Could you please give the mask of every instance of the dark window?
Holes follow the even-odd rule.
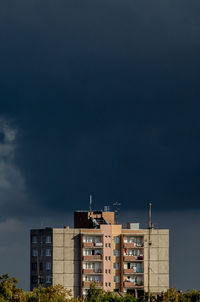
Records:
[[[35,271],[37,270],[37,263],[32,263],[32,270]]]
[[[40,271],[44,270],[43,269],[43,263],[40,263]]]
[[[35,284],[39,281],[38,280],[37,276],[32,276],[32,283]]]
[[[46,236],[46,243],[51,243],[51,236]]]
[[[32,236],[32,243],[37,243],[37,236]]]

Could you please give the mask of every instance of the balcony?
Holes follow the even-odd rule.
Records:
[[[95,244],[95,247],[103,247],[103,243],[101,242],[95,242],[94,246]]]
[[[96,247],[100,248],[103,247],[103,243],[101,242],[83,242],[83,248],[91,248]]]
[[[88,275],[93,274],[101,274],[102,273],[102,269],[83,269],[83,274],[88,274],[86,275],[90,274]]]
[[[82,285],[84,286],[82,287],[90,288],[90,285],[93,283],[95,283],[96,287],[102,287],[103,285],[103,283],[99,281],[100,282],[94,281],[83,281]]]
[[[134,268],[136,269],[132,268],[134,269],[124,269],[124,274],[130,274],[128,275],[135,274],[143,274],[143,270],[141,269]]]
[[[83,242],[83,247],[85,248],[89,248],[94,247],[94,243],[92,242]]]
[[[83,256],[83,260],[86,261],[91,261],[95,260],[100,261],[102,260],[102,255],[85,255],[87,256]]]
[[[124,282],[124,287],[127,288],[134,288],[136,285],[136,283],[134,282]]]
[[[134,243],[124,243],[124,248],[132,248],[136,247],[136,244]]]
[[[124,248],[143,248],[143,243],[137,243],[132,242],[128,243],[124,243]]]
[[[129,255],[125,255],[127,256],[124,256],[124,261],[133,261],[138,260],[138,256]]]
[[[125,255],[124,257],[124,261],[143,261],[143,256],[142,255],[140,256],[129,255]]]
[[[143,283],[130,282],[126,281],[124,283],[124,287],[127,288],[142,288],[143,287]]]

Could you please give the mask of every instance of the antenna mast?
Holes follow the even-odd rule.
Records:
[[[92,212],[92,195],[90,195],[90,199],[89,204],[90,204],[89,209],[90,212]]]
[[[149,206],[149,229],[152,228],[151,215],[151,210],[152,204],[150,201]]]
[[[150,302],[151,298],[150,293],[150,272],[151,268],[150,261],[150,254],[151,240],[152,224],[151,210],[152,204],[153,203],[149,202],[149,220],[148,235],[148,302]]]

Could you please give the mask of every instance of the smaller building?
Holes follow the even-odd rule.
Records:
[[[30,278],[31,290],[39,285],[46,286],[60,284],[72,291],[73,296],[82,296],[86,295],[91,283],[95,281],[98,287],[106,291],[138,293],[150,292],[156,294],[166,291],[169,287],[169,230],[148,228],[150,229],[140,229],[138,223],[129,223],[127,228],[123,230],[122,225],[115,224],[114,212],[109,212],[95,211],[91,212],[85,211],[76,211],[74,214],[74,228],[65,227],[63,228],[48,228],[35,230],[31,230],[31,261]]]

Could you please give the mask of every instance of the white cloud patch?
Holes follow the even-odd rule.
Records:
[[[11,217],[17,213],[23,210],[23,212],[26,204],[27,204],[28,198],[26,191],[25,184],[23,176],[14,164],[13,160],[15,155],[16,141],[17,129],[13,128],[12,123],[4,118],[0,118],[0,132],[4,138],[3,142],[0,145],[0,210],[2,214],[1,219],[9,216]]]

